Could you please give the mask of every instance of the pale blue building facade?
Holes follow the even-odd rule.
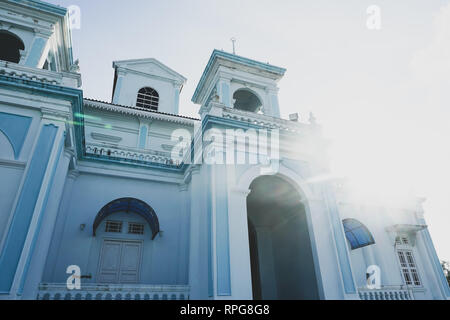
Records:
[[[327,142],[313,116],[305,124],[294,117],[290,120],[281,119],[277,83],[285,75],[285,69],[214,49],[191,101],[199,106],[199,119],[179,115],[179,101],[186,78],[153,58],[113,62],[114,82],[111,103],[84,97],[79,69],[73,58],[68,14],[66,9],[35,0],[7,0],[0,3],[0,299],[140,299],[363,299],[370,300],[449,299],[450,292],[425,222],[421,199],[411,199],[410,204],[402,207],[359,204],[348,198],[340,182],[321,178],[328,175]]]

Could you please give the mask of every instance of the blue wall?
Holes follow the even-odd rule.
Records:
[[[162,236],[158,235],[154,240],[150,240],[150,234],[145,240],[145,249],[141,275],[141,284],[187,284],[188,254],[180,254],[180,250],[186,250],[186,244],[183,245],[189,232],[189,225],[183,215],[185,211],[182,195],[177,184],[164,183],[125,178],[87,174],[82,174],[74,181],[70,196],[65,195],[63,199],[69,203],[63,203],[61,208],[67,208],[65,212],[60,211],[60,215],[65,215],[65,223],[59,223],[54,234],[61,238],[56,238],[52,241],[61,244],[57,247],[53,246],[47,262],[47,269],[54,270],[50,275],[47,271],[44,282],[65,282],[67,278],[66,269],[68,265],[80,265],[83,274],[92,274],[93,278],[85,282],[95,282],[96,278],[101,242],[105,235],[100,232],[95,238],[92,233],[92,225],[99,210],[105,205],[115,199],[126,197],[132,197],[144,201],[154,209],[160,222],[160,228],[163,232]],[[120,213],[110,217],[114,220],[124,218]],[[81,224],[87,225],[84,230],[79,229]],[[140,222],[140,217],[136,215],[133,219]],[[121,235],[120,238],[126,238],[130,235]]]

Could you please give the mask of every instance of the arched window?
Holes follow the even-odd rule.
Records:
[[[132,198],[122,198],[113,201],[104,206],[99,212],[96,217],[93,226],[93,235],[96,236],[96,230],[104,219],[113,214],[122,212],[129,213],[134,213],[143,217],[148,223],[152,232],[152,241],[160,231],[158,218],[154,210],[146,203],[140,200]],[[107,220],[105,231],[111,233],[121,233],[123,225],[122,221]],[[127,229],[129,234],[142,234],[144,229],[141,224],[129,223]]]
[[[150,109],[151,110],[156,111],[158,110],[159,100],[159,95],[157,91],[152,88],[148,87],[147,87],[140,89],[138,93],[136,106],[138,107]]]
[[[247,89],[239,89],[233,94],[234,104],[234,108],[237,109],[250,112],[254,112],[256,113],[260,111],[262,104],[260,100],[254,93]]]
[[[374,244],[375,242],[373,237],[368,229],[362,223],[355,219],[344,219],[343,222],[344,229],[346,237],[351,245],[351,249],[353,250]]]
[[[20,50],[24,50],[25,48],[23,41],[13,33],[7,31],[1,30],[0,33],[0,60],[16,63],[20,63]]]

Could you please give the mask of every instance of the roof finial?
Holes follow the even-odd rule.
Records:
[[[235,48],[236,38],[234,37],[231,38],[233,49],[233,53],[235,56],[236,53]]]

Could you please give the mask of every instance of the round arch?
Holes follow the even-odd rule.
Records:
[[[316,203],[321,200],[319,195],[315,193],[307,181],[300,175],[291,169],[285,166],[280,163],[278,171],[272,175],[278,177],[292,187],[298,195],[305,214],[305,221],[309,234],[308,239],[311,245],[312,263],[312,268],[314,269],[317,288],[318,299],[325,299],[322,274],[319,259],[318,246],[319,244],[316,239],[315,231],[313,225],[313,215],[322,214],[318,209]],[[252,190],[252,185],[259,177],[266,176],[271,176],[266,173],[267,167],[259,165],[248,168],[236,182],[235,191],[246,196],[246,201]],[[251,228],[248,229],[249,233],[243,238],[250,242],[249,245],[250,252],[249,261],[249,266],[252,270],[252,257],[251,240],[252,242]],[[248,228],[254,222],[249,219],[249,210],[247,201],[245,207],[245,217]],[[254,273],[250,272],[253,281]]]
[[[93,228],[93,236],[96,237],[96,231],[98,227],[105,218],[113,214],[121,212],[132,213],[138,214],[144,218],[148,223],[152,231],[152,241],[160,231],[159,222],[158,218],[155,212],[151,206],[144,202],[140,200],[133,198],[123,198],[112,201],[103,207],[98,213],[94,221]]]
[[[278,171],[275,175],[276,175],[292,185],[300,195],[302,199],[306,201],[311,200],[316,200],[313,192],[306,181],[298,174],[294,171],[286,167],[280,163]],[[256,166],[253,166],[245,171],[241,176],[238,181],[237,185],[238,189],[243,190],[249,190],[251,185],[254,180],[264,174],[262,172],[267,168],[260,165]]]
[[[24,43],[20,37],[13,33],[6,30],[0,30],[0,45],[2,49],[0,52],[0,60],[9,61],[9,62],[18,63],[20,62],[20,58],[21,56],[20,51],[25,49]]]
[[[248,88],[240,88],[235,90],[232,97],[235,102],[234,104],[234,108],[240,110],[252,112],[258,112],[261,108],[263,104],[261,97],[254,91]]]

